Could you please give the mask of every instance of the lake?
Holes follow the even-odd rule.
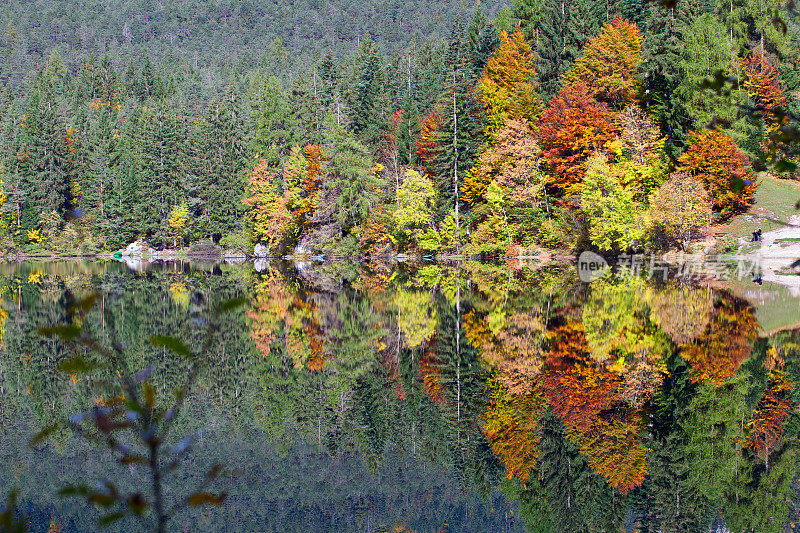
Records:
[[[783,284],[745,276],[727,281],[675,278],[675,272],[616,271],[587,283],[571,262],[542,267],[517,263],[401,264],[267,262],[217,265],[161,264],[133,269],[122,263],[76,262],[0,264],[0,487],[19,490],[18,507],[32,531],[96,532],[102,511],[80,499],[57,496],[66,485],[112,480],[122,490],[144,490],[149,479],[142,464],[121,464],[118,456],[62,428],[32,447],[28,442],[43,428],[113,402],[115,371],[63,372],[63,363],[86,349],[42,335],[41,328],[75,324],[107,346],[119,346],[128,369],[147,372],[157,397],[166,398],[186,381],[188,362],[150,337],[169,334],[199,352],[204,365],[173,428],[174,445],[189,435],[195,445],[164,480],[165,498],[177,502],[217,462],[226,468],[210,487],[228,494],[222,506],[183,509],[171,520],[168,531],[381,531],[385,532],[640,531],[782,531],[792,529],[798,513],[800,366],[800,300],[791,275]],[[236,298],[248,302],[221,317],[210,348],[203,349],[207,309]],[[130,517],[108,527],[112,531],[138,531],[139,523]],[[97,294],[91,309],[75,304]]]

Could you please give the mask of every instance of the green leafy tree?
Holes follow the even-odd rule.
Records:
[[[581,208],[586,215],[589,226],[590,241],[601,250],[607,251],[612,249],[625,250],[641,242],[645,234],[646,226],[643,222],[645,210],[644,205],[636,201],[632,190],[623,186],[615,175],[605,156],[597,155],[592,158],[581,189]]]

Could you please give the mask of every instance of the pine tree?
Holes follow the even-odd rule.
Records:
[[[241,200],[241,192],[244,187],[245,141],[243,136],[244,128],[241,105],[234,92],[230,90],[218,100],[212,103],[197,125],[195,135],[196,141],[193,147],[192,160],[192,183],[187,185],[190,202],[189,206],[195,220],[203,226],[203,232],[217,240],[221,237],[242,229],[241,218],[243,207]]]
[[[484,69],[487,62],[500,42],[497,31],[493,23],[487,21],[486,17],[479,7],[475,12],[471,20],[467,29],[466,36],[469,52],[469,59],[475,76],[478,76]]]
[[[560,90],[562,75],[570,68],[574,59],[568,31],[564,31],[569,27],[572,0],[543,0],[541,22],[533,42],[533,47],[538,57],[536,68],[539,75],[540,88],[544,98],[549,99]]]
[[[63,214],[70,203],[70,184],[72,173],[68,143],[66,137],[66,125],[58,110],[59,106],[55,96],[54,80],[42,69],[34,82],[34,88],[29,98],[23,127],[22,146],[19,153],[20,161],[21,183],[25,198],[21,211],[20,224],[25,231],[35,229],[39,223],[39,214],[53,212]]]
[[[384,97],[385,83],[383,69],[383,63],[380,53],[374,43],[367,37],[362,42],[357,51],[352,79],[352,88],[349,99],[350,105],[349,113],[351,126],[356,135],[370,146],[374,146],[380,138],[387,118]]]
[[[454,208],[458,214],[459,207],[458,192],[463,185],[464,174],[474,165],[482,145],[485,141],[485,112],[475,92],[470,74],[462,68],[452,70],[450,83],[441,98],[439,115],[441,119],[435,137],[437,149],[434,158],[435,181],[437,189],[437,212],[440,220]]]
[[[666,135],[665,150],[668,156],[674,160],[680,155],[691,122],[684,105],[676,90],[682,79],[682,73],[679,66],[683,45],[682,36],[685,26],[685,12],[682,3],[672,7],[665,7],[658,5],[651,6],[648,16],[643,26],[643,42],[642,67],[645,97],[644,102],[650,112],[659,123],[662,131]]]
[[[326,126],[323,159],[329,162],[327,169],[328,178],[323,181],[324,191],[324,204],[318,210],[335,219],[342,233],[348,232],[368,215],[371,206],[377,203],[380,197],[380,190],[384,185],[383,181],[379,178],[368,149],[343,128],[336,126],[329,117]]]
[[[141,224],[141,233],[156,246],[170,243],[163,224],[167,218],[173,206],[183,201],[185,190],[186,163],[184,141],[186,137],[183,125],[173,110],[160,106],[146,109],[142,114],[141,169],[139,181],[139,201],[136,207],[136,215]]]
[[[273,168],[279,167],[283,158],[287,155],[289,149],[294,141],[291,108],[287,97],[278,80],[272,76],[266,77],[256,74],[250,93],[250,118],[252,133],[250,144],[250,152],[257,158],[265,159]]]
[[[81,190],[82,194],[81,210],[83,215],[97,224],[103,224],[109,214],[106,205],[113,196],[113,177],[115,170],[115,158],[116,132],[114,116],[108,106],[98,107],[92,122],[89,134],[89,144],[88,163],[86,167],[86,175],[82,182]]]

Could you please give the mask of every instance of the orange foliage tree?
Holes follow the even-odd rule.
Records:
[[[561,418],[567,430],[567,435],[587,458],[593,470],[604,477],[610,485],[625,493],[642,484],[646,473],[646,451],[638,437],[639,430],[638,413],[626,405],[621,395],[624,385],[620,376],[591,358],[584,331],[580,322],[568,320],[552,332],[553,339],[541,383],[553,412]]]
[[[286,196],[279,194],[275,176],[270,171],[268,162],[262,159],[255,166],[249,177],[244,203],[249,206],[253,232],[256,240],[266,242],[272,247],[278,247],[294,232],[294,217],[289,210]]]
[[[485,316],[479,316],[474,310],[464,315],[464,327],[467,338],[473,346],[479,349],[484,360],[498,371],[498,379],[511,394],[529,394],[543,365],[544,321],[537,311],[513,311],[504,321],[496,336],[489,327]]]
[[[617,128],[613,120],[613,112],[606,103],[600,102],[591,95],[586,84],[581,81],[563,87],[557,96],[551,100],[542,118],[539,134],[540,143],[550,174],[551,184],[565,191],[574,190],[579,186],[587,171],[588,159],[596,152],[605,150],[607,145],[615,138]]]
[[[690,343],[682,346],[681,355],[692,366],[692,381],[696,383],[709,382],[718,386],[734,375],[739,366],[750,356],[757,333],[758,324],[752,309],[748,304],[728,298],[720,298],[715,302],[712,316],[703,334]]]
[[[749,99],[762,115],[763,125],[763,133],[766,139],[763,148],[770,153],[779,149],[777,140],[769,137],[776,134],[785,119],[775,113],[786,105],[787,100],[786,93],[780,85],[778,72],[773,62],[759,51],[754,51],[745,59],[740,60],[740,66],[743,73],[741,85],[747,92]]]
[[[488,62],[478,81],[479,99],[483,102],[488,114],[487,134],[491,135],[503,126],[508,119],[521,119],[533,126],[543,111],[543,103],[535,88],[534,54],[521,31],[518,29],[510,35],[502,30],[500,45]]]
[[[739,61],[744,74],[741,84],[757,107],[765,111],[771,112],[786,105],[786,95],[778,80],[779,76],[776,68],[772,61],[760,52],[754,51],[745,59]]]
[[[761,457],[766,459],[778,446],[782,432],[782,426],[788,419],[792,406],[790,398],[791,386],[787,381],[783,371],[773,371],[771,375],[766,389],[758,405],[747,424],[748,430],[748,446]]]
[[[437,141],[441,118],[437,110],[433,110],[422,121],[420,127],[420,132],[416,140],[416,148],[415,152],[421,162],[427,176],[433,176],[435,173],[435,161],[440,148]]]
[[[492,394],[489,408],[484,415],[483,432],[493,451],[502,461],[506,469],[506,475],[508,479],[515,477],[523,483],[527,481],[538,457],[538,445],[541,438],[539,430],[541,420],[545,413],[546,404],[540,394],[513,395],[501,386],[496,386]]]
[[[574,68],[565,73],[563,78],[565,86],[580,81],[587,85],[591,94],[603,101],[620,108],[636,99],[640,90],[640,84],[635,75],[641,60],[642,42],[638,26],[620,17],[616,17],[612,23],[605,24],[600,34],[585,45],[583,56],[575,61]]]
[[[497,179],[500,185],[508,189],[513,201],[530,202],[540,192],[541,184],[539,168],[541,151],[529,124],[521,120],[514,119],[507,121],[495,135],[495,141],[480,157],[476,165],[465,175],[461,199],[471,206],[485,200],[484,195],[492,179]]]
[[[372,257],[387,255],[394,247],[394,240],[390,233],[390,229],[395,225],[391,215],[384,206],[379,204],[372,209],[366,220],[362,223],[361,234],[359,240],[359,248]]]
[[[709,193],[715,208],[726,215],[743,210],[753,199],[758,186],[750,164],[746,157],[726,134],[716,130],[690,132],[688,138],[689,148],[679,159],[679,169],[699,179]]]

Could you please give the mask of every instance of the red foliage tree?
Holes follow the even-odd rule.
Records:
[[[595,152],[604,150],[609,142],[615,138],[617,127],[614,123],[612,109],[606,104],[598,101],[592,96],[584,83],[578,82],[562,88],[558,95],[551,100],[542,118],[539,136],[541,146],[550,174],[550,183],[564,191],[575,192],[579,187],[587,169],[587,161]]]
[[[717,130],[689,132],[689,148],[679,159],[679,169],[700,179],[710,195],[715,208],[726,216],[746,208],[752,201],[758,186],[749,161],[732,140],[725,134]]]
[[[420,132],[417,138],[415,151],[421,162],[427,176],[433,176],[435,172],[435,159],[440,148],[437,139],[440,126],[440,118],[438,111],[434,110],[425,117],[421,124]]]
[[[567,430],[567,435],[587,458],[592,469],[606,479],[609,484],[625,494],[643,483],[646,471],[646,451],[639,439],[639,413],[626,404],[621,394],[624,384],[619,374],[613,372],[591,358],[582,324],[576,321],[568,321],[553,332],[553,340],[541,383],[545,395],[554,413],[562,419]]]

